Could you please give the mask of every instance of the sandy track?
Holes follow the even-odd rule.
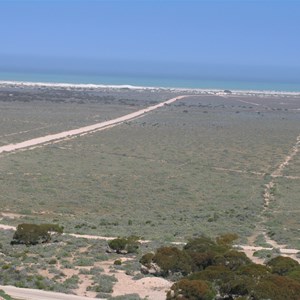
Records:
[[[76,233],[63,233],[63,235],[70,236],[77,238],[91,239],[102,240],[108,240],[106,241],[112,240],[118,238],[116,237],[110,237],[94,235],[74,234]],[[16,230],[16,227],[14,226],[2,224],[0,224],[0,230]],[[150,241],[146,240],[139,240],[140,243],[147,243]]]
[[[254,263],[263,264],[264,264],[265,259],[264,259],[254,256],[254,253],[257,251],[264,250],[271,251],[275,249],[279,249],[281,257],[282,256],[284,256],[289,257],[299,262],[300,264],[300,258],[296,257],[300,250],[296,249],[292,249],[282,248],[276,247],[276,245],[281,246],[285,246],[284,245],[280,245],[276,244],[277,245],[271,244],[272,247],[248,246],[250,245],[235,245],[235,247],[236,247],[246,254],[248,258],[250,258]]]
[[[278,176],[280,176],[282,175],[282,171],[287,167],[290,162],[298,152],[299,151],[300,143],[300,135],[299,135],[296,140],[296,142],[292,149],[291,153],[285,157],[285,159],[277,168],[277,169],[270,175],[274,177]]]
[[[255,247],[257,246],[241,245],[235,245],[235,247],[238,247],[244,250],[249,250],[253,251],[262,250],[271,250],[275,248],[279,248],[281,253],[286,254],[297,254],[300,250],[296,249],[281,248],[279,246],[275,241],[273,241],[269,244],[274,248]],[[112,237],[93,235],[88,235],[69,233],[65,233],[62,235],[71,236],[77,238],[94,239],[107,240],[107,241],[115,239],[117,237]],[[6,225],[4,224],[0,224],[0,230],[16,230],[15,226]],[[147,243],[151,241],[147,240],[140,240],[139,242],[143,243]],[[174,242],[171,244],[176,244],[181,245],[186,243],[178,242]],[[285,244],[280,246],[285,247]]]
[[[295,156],[299,152],[300,142],[300,135],[296,137],[296,142],[292,148],[290,152],[271,174],[270,177],[271,178],[269,182],[265,184],[265,186],[263,194],[263,198],[264,204],[262,212],[262,221],[258,225],[254,233],[248,238],[248,242],[250,246],[243,246],[248,248],[254,245],[255,240],[258,235],[263,234],[266,241],[269,244],[274,248],[279,249],[282,254],[286,256],[289,256],[296,260],[300,263],[300,258],[297,258],[296,253],[300,251],[299,249],[286,249],[286,245],[279,244],[268,236],[264,227],[263,224],[266,220],[265,213],[269,210],[269,206],[270,202],[274,201],[274,196],[272,191],[275,186],[274,179],[278,177],[283,177],[293,179],[298,179],[298,177],[288,176],[283,175],[283,171],[290,163]],[[249,251],[251,250],[245,248],[244,250]]]
[[[161,300],[165,299],[167,290],[171,288],[172,282],[162,278],[147,277],[139,280],[135,280],[123,271],[119,271],[114,274],[118,281],[114,285],[112,296],[119,296],[127,294],[136,293],[142,297],[146,297],[150,300]],[[3,288],[7,293],[20,299],[32,299],[30,300],[38,299],[51,300],[56,299],[67,300],[76,299],[81,300],[90,298],[63,294],[57,293],[39,291],[34,289],[26,289],[24,294],[24,290],[18,288],[5,286]],[[108,237],[89,235],[69,234],[67,233],[63,235],[69,235],[78,238],[111,240],[116,237]],[[100,266],[105,270],[105,274],[111,275],[109,266],[113,266],[114,260],[108,261],[101,262]],[[15,230],[17,227],[0,224],[0,229],[7,230]],[[150,241],[139,241],[145,243]]]
[[[187,97],[189,95],[183,95],[172,98],[168,100],[152,106],[143,109],[120,117],[107,121],[71,130],[32,139],[22,142],[14,144],[10,144],[0,147],[0,154],[5,153],[12,152],[23,149],[32,149],[33,146],[43,145],[56,142],[61,141],[68,138],[102,130],[107,129],[127,121],[143,116],[145,114],[155,110],[159,108],[172,103],[180,99]]]
[[[0,224],[0,225],[0,229],[5,230],[16,230],[16,228],[17,227],[8,225]]]
[[[290,162],[298,152],[299,151],[300,143],[300,135],[296,138],[296,142],[291,151],[285,158],[283,162],[271,173],[271,179],[265,186],[263,197],[264,199],[264,207],[263,211],[264,213],[267,209],[268,210],[270,202],[275,199],[274,198],[274,194],[273,196],[272,190],[275,186],[274,178],[281,177],[288,177],[283,175],[283,170],[288,166]],[[275,241],[276,245],[278,245]],[[272,241],[271,239],[268,240]],[[270,244],[272,243],[271,241]]]
[[[261,106],[263,105],[258,103],[242,100],[240,98],[240,96],[230,95],[231,96],[219,95],[218,96],[223,98],[232,100],[243,103],[250,104],[256,106]]]
[[[112,296],[118,296],[131,293],[136,293],[143,297],[145,297],[150,300],[163,300],[166,296],[166,291],[170,289],[172,282],[162,278],[145,277],[139,280],[135,280],[130,276],[126,275],[125,271],[119,271],[114,274],[117,279],[117,281],[114,286]],[[29,292],[23,295],[21,290],[13,287],[4,289],[13,296],[21,295],[26,297],[19,299],[36,299],[40,300],[42,299],[46,300],[61,299],[89,299],[84,297],[70,298],[64,295],[56,293],[49,293],[44,294],[41,290],[41,293],[31,290],[25,289]],[[272,251],[276,245],[271,244],[272,248],[257,247],[245,245],[234,245],[243,252],[255,263],[264,264],[264,259],[253,256],[255,252],[261,250],[268,250]],[[298,249],[290,249],[280,248],[280,255],[290,257],[296,260],[300,263],[300,259],[297,257]],[[69,235],[77,238],[96,239],[110,240],[115,238],[113,237],[107,237],[91,235],[82,235],[69,233],[64,235]],[[103,261],[100,265],[104,270],[107,275],[111,275],[109,266],[112,266],[114,261]],[[16,227],[0,224],[0,229],[9,230],[15,230]],[[148,241],[140,241],[143,242],[150,242]],[[30,298],[26,298],[29,296],[30,294]]]
[[[41,290],[24,288],[19,288],[12,286],[0,286],[0,288],[10,295],[17,298],[17,299],[28,300],[85,300],[94,299],[96,298],[91,298],[74,295],[65,294],[61,293],[45,291]]]
[[[253,175],[264,176],[265,174],[266,173],[252,171],[242,170],[226,168],[218,167],[213,167],[213,169],[221,171],[232,172],[236,173],[249,174]]]

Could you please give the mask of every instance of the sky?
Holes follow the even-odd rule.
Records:
[[[238,1],[228,0],[118,0],[70,0],[34,1],[0,0],[0,71],[40,71],[79,72],[109,74],[128,74],[165,75],[206,78],[215,77],[222,79],[241,78],[247,80],[274,80],[300,83],[300,0],[242,0]]]

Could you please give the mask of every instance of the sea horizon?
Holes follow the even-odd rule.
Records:
[[[153,76],[148,76],[144,75],[140,76],[112,75],[89,75],[76,73],[76,74],[49,73],[25,72],[0,72],[0,82],[19,82],[65,84],[81,84],[86,85],[91,84],[96,85],[119,86],[126,85],[135,87],[156,88],[189,89],[218,90],[253,91],[287,92],[296,93],[300,92],[300,83],[264,82],[260,81],[232,80],[207,79],[187,78],[181,78]]]

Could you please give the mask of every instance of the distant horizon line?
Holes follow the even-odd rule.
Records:
[[[75,83],[53,82],[47,82],[27,81],[5,80],[0,80],[0,87],[4,85],[26,86],[29,87],[49,87],[72,88],[100,88],[123,89],[129,89],[136,90],[140,89],[145,90],[154,90],[152,89],[161,90],[184,91],[188,91],[214,93],[231,92],[234,94],[255,94],[274,95],[278,94],[283,95],[289,95],[300,96],[300,91],[291,91],[269,90],[254,90],[250,89],[248,90],[230,89],[230,90],[219,88],[191,88],[175,87],[153,86],[141,86],[126,84],[121,84],[117,85],[113,84],[105,84],[83,83]]]

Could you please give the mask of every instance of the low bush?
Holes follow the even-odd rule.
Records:
[[[55,233],[59,234],[63,233],[63,227],[60,226],[56,224],[39,224],[41,225],[34,224],[24,223],[18,225],[16,230],[13,236],[13,241],[12,239],[11,244],[18,244],[35,245],[39,243],[45,243],[50,241],[51,239],[51,232],[55,232]]]
[[[268,261],[267,264],[271,269],[272,273],[274,273],[280,275],[285,275],[290,272],[294,270],[299,267],[299,263],[296,261],[288,257],[286,257],[278,256]]]
[[[174,284],[171,288],[171,289],[172,290],[167,293],[167,300],[180,300],[184,299],[195,300],[211,300],[215,298],[216,293],[212,288],[210,284],[204,281],[200,280],[192,280],[182,279]]]
[[[114,262],[114,266],[115,265],[119,266],[122,265],[122,261],[120,260],[115,260]]]
[[[140,244],[139,241],[139,237],[131,236],[127,238],[120,238],[114,239],[108,242],[109,247],[117,253],[124,253],[122,254],[129,253],[137,253]]]
[[[158,249],[152,259],[152,261],[158,265],[162,270],[164,276],[167,276],[171,274],[177,273],[181,273],[182,275],[186,275],[190,273],[192,269],[191,268],[191,259],[189,255],[184,251],[177,249],[179,248],[173,247],[163,247]]]
[[[149,268],[150,268],[151,264],[152,260],[153,262],[154,253],[147,253],[143,255],[139,261],[141,264]]]

